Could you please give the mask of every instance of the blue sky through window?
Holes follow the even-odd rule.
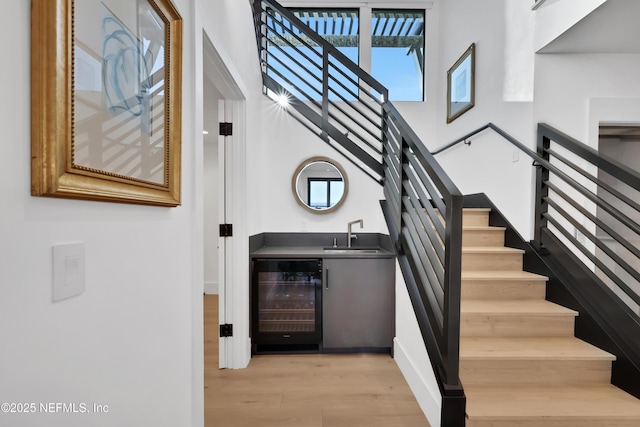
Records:
[[[371,38],[371,75],[389,89],[389,99],[396,101],[423,101],[424,39],[424,10],[396,10],[374,9],[372,13],[372,34],[366,36]],[[270,67],[269,73],[296,97],[304,101],[319,101],[322,97],[322,55],[319,46],[286,22],[282,25],[270,20],[269,38],[270,42],[268,62]],[[359,62],[359,18],[357,9],[291,9],[294,14],[356,64]],[[355,74],[349,71],[336,60],[332,60],[330,70],[331,77],[329,99],[333,101],[352,101],[359,96],[359,88]]]

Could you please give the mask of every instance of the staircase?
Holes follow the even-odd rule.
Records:
[[[467,399],[467,427],[623,427],[640,426],[640,401],[610,384],[612,355],[574,337],[574,320],[578,313],[545,300],[546,277],[522,271],[522,250],[504,247],[504,228],[489,226],[489,209],[465,209],[463,213],[462,284],[460,360],[460,376]]]
[[[639,213],[638,197],[629,197],[594,177],[558,152],[558,146],[576,155],[580,160],[621,180],[627,189],[640,189],[640,176],[547,125],[539,124],[537,152],[531,150],[491,123],[431,153],[388,99],[387,89],[274,0],[252,0],[264,94],[276,100],[284,98],[288,114],[384,187],[385,200],[381,203],[405,283],[440,390],[442,426],[482,427],[613,427],[640,426],[640,400],[611,385],[613,355],[573,337],[577,312],[545,300],[547,278],[523,271],[523,250],[505,247],[505,228],[489,226],[489,209],[463,209],[463,196],[433,156],[489,128],[534,160],[537,170],[534,239],[527,247],[533,249],[552,277],[549,295],[558,298],[557,281],[563,284],[562,304],[581,306],[582,319],[593,320],[611,352],[619,355],[613,381],[640,396],[640,316],[619,304],[620,299],[608,289],[618,290],[640,306],[640,294],[633,288],[640,285],[640,272],[632,268],[583,224],[588,223],[604,231],[640,260],[640,249],[569,196],[556,184],[563,182],[612,216],[632,236],[640,236],[640,225],[569,175],[584,176]],[[619,276],[593,254],[591,249],[576,239],[577,230],[611,259],[628,276]],[[591,271],[583,271],[586,265],[574,256],[579,251],[607,276],[606,284]],[[576,247],[568,251],[557,235]],[[564,210],[568,203],[575,211]]]

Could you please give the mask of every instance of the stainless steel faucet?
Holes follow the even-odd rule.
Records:
[[[348,223],[348,238],[347,247],[351,247],[352,238],[353,239],[357,239],[357,235],[353,233],[352,232],[352,225],[359,223],[360,224],[360,228],[363,228],[363,221],[364,220],[360,219],[358,220],[352,221]]]

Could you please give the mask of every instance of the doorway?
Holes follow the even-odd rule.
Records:
[[[598,151],[617,162],[634,170],[640,169],[640,125],[599,125]],[[622,245],[610,237],[602,228],[598,227],[595,234],[602,240],[625,262],[636,271],[640,271],[640,260]],[[615,232],[627,239],[636,248],[640,247],[640,237],[601,208],[597,209],[597,217]],[[611,262],[601,249],[596,248],[596,257],[601,260],[632,289],[636,292],[640,292],[640,283],[616,263]],[[640,223],[640,213],[619,199],[611,196],[611,193],[599,187],[598,195],[623,214],[628,216],[634,223]],[[635,199],[637,191],[599,169],[598,178],[625,197]],[[615,286],[611,286],[618,295],[635,313],[640,313],[640,307],[632,300]],[[599,275],[606,283],[610,282],[598,268]]]
[[[219,368],[243,368],[247,366],[250,358],[248,295],[248,239],[246,229],[246,202],[242,196],[246,194],[245,115],[246,104],[244,95],[209,38],[203,33],[203,127],[207,134],[203,135],[203,205],[204,227],[204,292],[218,294],[218,323],[233,325],[233,336],[219,338]],[[229,237],[220,237],[220,224],[231,224],[233,234]],[[227,135],[221,135],[220,123],[231,123],[231,132]]]

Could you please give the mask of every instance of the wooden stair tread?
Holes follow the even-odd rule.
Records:
[[[461,361],[466,360],[487,359],[498,360],[531,359],[544,360],[596,360],[615,361],[615,356],[588,343],[574,337],[462,337],[460,344],[460,355]]]
[[[545,425],[545,419],[556,417],[571,419],[601,419],[604,423],[608,420],[623,419],[638,420],[640,426],[640,401],[631,395],[609,384],[585,386],[556,386],[552,387],[538,386],[493,386],[471,385],[465,387],[465,393],[468,399],[466,409],[469,420],[485,418],[495,418],[519,420],[531,417],[540,417],[540,425]]]
[[[465,247],[462,247],[462,254],[473,254],[477,253],[488,254],[523,254],[526,252],[520,249],[501,246],[469,246]]]
[[[552,314],[554,315],[577,316],[578,312],[545,300],[524,299],[520,300],[463,300],[461,303],[461,314],[497,314],[506,315],[510,314],[517,315],[536,315],[534,314],[547,315]]]
[[[497,231],[495,232],[501,231],[505,231],[507,227],[491,226],[467,225],[463,225],[462,230],[465,231]]]
[[[532,273],[519,270],[510,270],[484,271],[480,270],[476,271],[468,271],[466,270],[461,272],[461,280],[485,280],[489,281],[502,280],[542,280],[547,281],[548,277]]]

